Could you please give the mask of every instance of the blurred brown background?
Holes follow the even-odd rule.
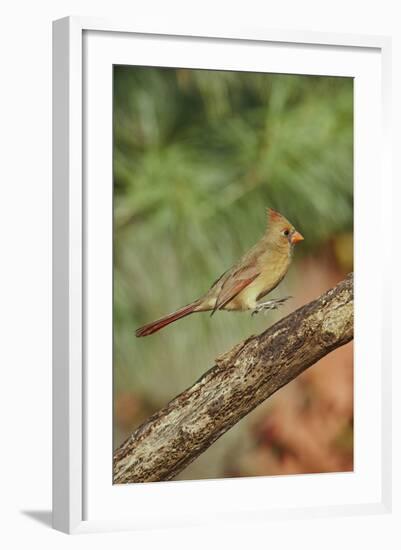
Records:
[[[118,446],[141,422],[191,384],[213,363],[214,358],[242,339],[267,327],[280,317],[311,300],[341,280],[352,268],[353,174],[353,79],[340,78],[126,67],[115,67],[114,87],[114,447]],[[353,360],[352,343],[327,356],[243,419],[178,477],[184,479],[345,471],[353,469]],[[272,206],[289,218],[306,239],[297,249],[292,268],[273,296],[294,296],[281,311],[251,318],[249,314],[198,315],[189,317],[148,338],[135,339],[135,328],[183,305],[205,291],[216,278],[259,238],[265,228],[265,207]]]

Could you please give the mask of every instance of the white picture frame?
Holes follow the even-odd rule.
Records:
[[[174,28],[142,28],[135,24],[77,17],[55,20],[53,35],[53,427],[53,526],[67,533],[180,525],[204,524],[214,521],[264,521],[269,518],[384,513],[390,510],[391,471],[390,466],[390,361],[382,299],[390,253],[384,243],[382,269],[372,266],[372,256],[357,243],[369,220],[369,212],[375,207],[378,216],[377,245],[382,241],[384,207],[391,196],[388,136],[391,41],[385,37],[265,30]],[[110,113],[104,105],[111,107],[110,66],[114,63],[261,70],[310,74],[335,74],[354,77],[356,83],[355,128],[356,340],[356,416],[363,428],[356,436],[361,445],[353,474],[328,474],[323,477],[305,476],[188,482],[170,482],[114,487],[107,469],[112,453],[110,436],[111,422],[111,306],[110,297],[112,276],[110,212],[112,193]],[[373,178],[381,180],[379,201],[368,192]],[[268,503],[258,495],[262,483],[273,498]],[[363,418],[370,422],[374,446],[369,444]],[[99,181],[95,199],[90,182],[94,176]],[[249,506],[236,505],[238,492],[243,495]],[[264,48],[274,53],[265,68]],[[93,239],[95,235],[105,244],[100,252]],[[254,48],[251,62],[243,49]],[[93,363],[97,363],[96,385],[93,375]],[[102,342],[102,349],[95,349],[94,340]],[[295,51],[298,69],[292,69]],[[95,85],[97,96],[87,91]],[[369,282],[360,274],[370,272]],[[95,282],[89,273],[99,273]],[[166,501],[171,504],[166,514]]]

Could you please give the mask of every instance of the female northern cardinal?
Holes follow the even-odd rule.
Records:
[[[275,309],[289,298],[284,298],[260,303],[256,303],[275,288],[284,277],[290,265],[294,244],[302,241],[303,237],[284,216],[269,207],[267,211],[268,223],[264,236],[230,269],[218,278],[204,296],[168,315],[167,315],[136,330],[136,336],[140,337],[150,335],[171,323],[192,313],[210,311],[214,314],[216,310],[242,311],[251,310],[253,314],[265,309]]]

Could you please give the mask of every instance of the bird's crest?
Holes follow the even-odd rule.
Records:
[[[282,221],[287,222],[287,220],[277,211],[271,208],[267,208],[267,216],[269,224],[271,223],[284,222]]]
[[[287,225],[290,230],[292,227],[291,223],[281,214],[277,211],[271,208],[267,208],[267,219],[268,217],[267,230],[268,232],[273,227],[279,230],[282,228],[287,227]]]

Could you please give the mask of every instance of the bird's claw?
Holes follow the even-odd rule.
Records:
[[[290,296],[282,298],[269,300],[269,301],[258,304],[252,312],[251,315],[252,316],[264,310],[266,311],[269,310],[275,310],[282,305],[289,299],[293,297],[291,296]]]

